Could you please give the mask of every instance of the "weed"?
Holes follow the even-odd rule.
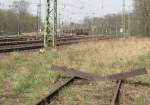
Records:
[[[14,89],[16,93],[20,94],[21,93],[22,93],[27,89],[32,87],[33,84],[34,86],[35,80],[29,77],[26,78],[18,83],[15,87]]]

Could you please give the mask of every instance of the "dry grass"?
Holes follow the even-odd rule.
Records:
[[[107,73],[118,72],[130,69],[131,68],[135,68],[139,65],[136,65],[136,67],[132,64],[128,65],[129,62],[136,59],[137,58],[146,55],[150,52],[150,39],[138,39],[130,38],[132,39],[128,39],[124,40],[124,39],[117,41],[105,41],[97,43],[92,43],[94,42],[88,43],[84,43],[66,48],[65,50],[59,51],[60,59],[57,59],[59,60],[55,62],[58,64],[63,65],[70,67],[79,68],[85,70],[83,69],[89,70],[91,70],[87,72]]]
[[[36,100],[40,99],[42,96],[47,94],[51,88],[53,88],[55,84],[52,82],[57,79],[57,75],[49,71],[52,64],[57,64],[62,66],[66,66],[80,69],[87,72],[99,73],[99,74],[103,75],[115,73],[128,70],[129,69],[141,67],[145,67],[150,70],[150,39],[142,38],[144,39],[129,38],[131,39],[124,39],[108,41],[95,42],[83,43],[67,47],[60,49],[53,49],[42,54],[37,52],[29,55],[25,54],[13,53],[7,56],[0,57],[2,59],[0,62],[0,105],[12,105],[12,103],[17,103],[14,105],[29,105],[33,104]],[[148,82],[150,82],[149,74],[147,77],[136,78]]]

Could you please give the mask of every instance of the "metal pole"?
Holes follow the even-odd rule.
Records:
[[[55,47],[56,43],[57,33],[57,0],[46,0],[46,14],[45,25],[45,29],[44,42],[44,46],[47,47],[50,45],[53,47]]]
[[[49,16],[50,10],[49,9],[50,5],[50,1],[48,0],[46,0],[46,11],[45,22],[45,26],[44,30],[45,28],[44,32],[45,30],[44,37],[44,47],[47,48],[48,47],[48,43],[47,40],[49,39],[47,39],[49,32],[48,28],[49,20]]]
[[[37,34],[38,36],[41,31],[41,0],[38,1],[37,10]]]
[[[125,6],[126,8],[125,0],[123,0],[123,4],[122,13],[123,11],[122,16],[122,26],[123,32],[123,36],[125,36],[126,30],[126,22],[125,11],[126,13]]]
[[[116,22],[116,36],[118,36],[118,24]]]
[[[58,27],[59,36],[57,32],[57,35],[59,37],[60,37],[61,31],[61,14],[59,14]]]
[[[54,8],[53,6],[54,10],[54,17],[52,18],[54,18],[53,31],[53,40],[52,38],[53,41],[52,46],[55,47],[55,46],[57,42],[56,43],[57,33],[57,0],[54,0]]]
[[[131,34],[131,26],[130,28],[131,22],[131,13],[129,11],[128,16],[128,36],[132,35]]]
[[[18,36],[20,36],[20,11],[18,6]]]

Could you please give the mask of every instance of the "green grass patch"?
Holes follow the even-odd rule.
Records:
[[[130,64],[131,64],[136,67],[141,67],[145,68],[150,69],[150,52],[148,52],[144,54],[143,55],[138,57],[135,59],[131,61],[130,60]]]
[[[18,94],[22,93],[26,90],[32,87],[33,85],[34,87],[35,81],[32,77],[28,76],[30,77],[27,77],[22,80],[15,86],[14,91]]]

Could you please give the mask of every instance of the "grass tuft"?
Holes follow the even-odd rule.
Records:
[[[31,78],[28,77],[18,83],[15,87],[14,90],[17,94],[23,93],[24,91],[30,88],[33,88],[31,87],[35,84],[35,80]]]

